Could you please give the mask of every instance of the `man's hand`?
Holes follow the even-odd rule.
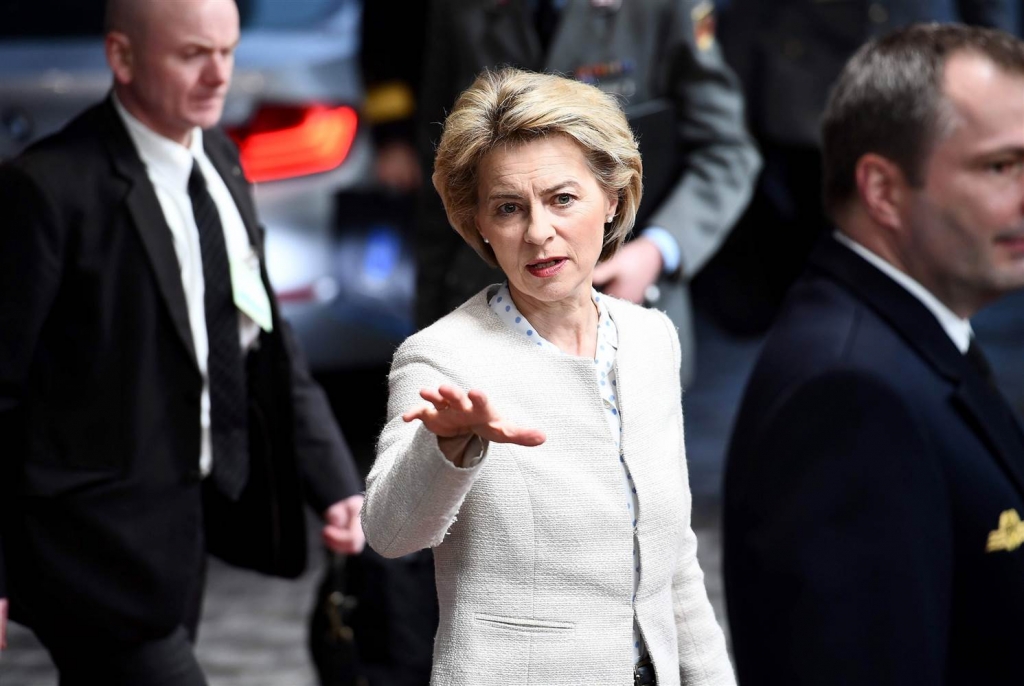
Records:
[[[456,387],[443,385],[435,389],[422,389],[419,395],[430,403],[405,413],[402,420],[409,422],[419,419],[438,439],[438,446],[447,459],[457,466],[462,466],[465,451],[474,435],[483,440],[501,443],[512,443],[530,447],[542,444],[547,439],[540,430],[520,428],[502,419],[493,408],[484,394],[478,390],[471,390],[467,393]]]
[[[322,540],[328,548],[337,553],[352,555],[360,554],[365,545],[365,536],[361,525],[360,512],[364,498],[363,494],[356,494],[336,503],[326,510],[324,517],[326,523],[322,532]]]
[[[8,613],[8,602],[6,598],[0,598],[0,650],[6,649],[7,611]]]
[[[640,237],[623,245],[611,259],[597,265],[593,273],[594,285],[607,294],[639,304],[643,303],[646,290],[658,280],[663,268],[663,261],[660,250],[653,241]]]

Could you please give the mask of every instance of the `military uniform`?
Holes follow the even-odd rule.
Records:
[[[533,5],[527,0],[438,0],[434,3],[428,38],[421,112],[420,148],[426,170],[431,168],[434,148],[441,131],[439,124],[458,96],[484,68],[507,65],[571,76],[622,96],[628,113],[658,100],[668,103],[675,115],[674,137],[681,160],[679,171],[656,206],[644,207],[646,224],[637,224],[637,232],[652,225],[669,232],[680,250],[680,268],[660,279],[653,305],[666,311],[679,328],[683,347],[683,379],[688,381],[692,368],[692,328],[687,283],[718,248],[748,201],[761,160],[744,126],[742,98],[734,74],[728,69],[714,40],[712,3],[692,0],[569,0],[563,4],[559,23],[545,51],[534,22]],[[455,308],[484,286],[503,279],[502,273],[488,267],[447,223],[435,192],[428,189],[421,207],[417,241],[417,322],[422,327]]]

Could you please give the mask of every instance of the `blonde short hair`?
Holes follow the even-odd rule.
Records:
[[[475,220],[478,201],[478,167],[484,156],[500,146],[514,146],[552,135],[566,135],[579,145],[590,169],[605,192],[619,200],[613,221],[605,226],[603,247],[600,260],[606,260],[616,252],[632,229],[642,194],[642,164],[636,141],[621,107],[614,97],[592,86],[568,78],[507,68],[495,71],[485,71],[460,95],[446,120],[435,158],[433,183],[444,204],[450,223],[468,244],[491,266],[497,266],[494,253],[478,232]]]

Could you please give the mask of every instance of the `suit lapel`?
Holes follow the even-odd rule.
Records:
[[[999,392],[986,383],[954,345],[934,316],[920,301],[887,276],[832,238],[828,236],[817,248],[811,259],[811,265],[841,283],[871,307],[919,353],[953,388],[951,402],[967,423],[994,455],[1024,496],[1024,435],[1008,403]]]
[[[1014,480],[1019,491],[1024,497],[1024,435],[1008,404],[997,391],[978,379],[966,377],[954,392],[953,401],[954,405],[965,418],[974,431],[979,435]]]
[[[176,256],[170,230],[145,168],[112,102],[108,99],[101,107],[98,119],[102,128],[101,137],[107,144],[115,170],[130,185],[124,200],[153,270],[158,289],[167,308],[179,339],[198,368],[181,276],[181,269]]]

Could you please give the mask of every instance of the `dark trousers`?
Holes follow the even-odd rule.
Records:
[[[161,639],[139,643],[123,644],[109,642],[97,643],[84,636],[76,640],[65,636],[56,641],[50,641],[40,635],[60,673],[60,686],[95,686],[100,683],[106,686],[206,686],[207,682],[194,655],[192,643],[185,627],[179,626],[173,633]]]

